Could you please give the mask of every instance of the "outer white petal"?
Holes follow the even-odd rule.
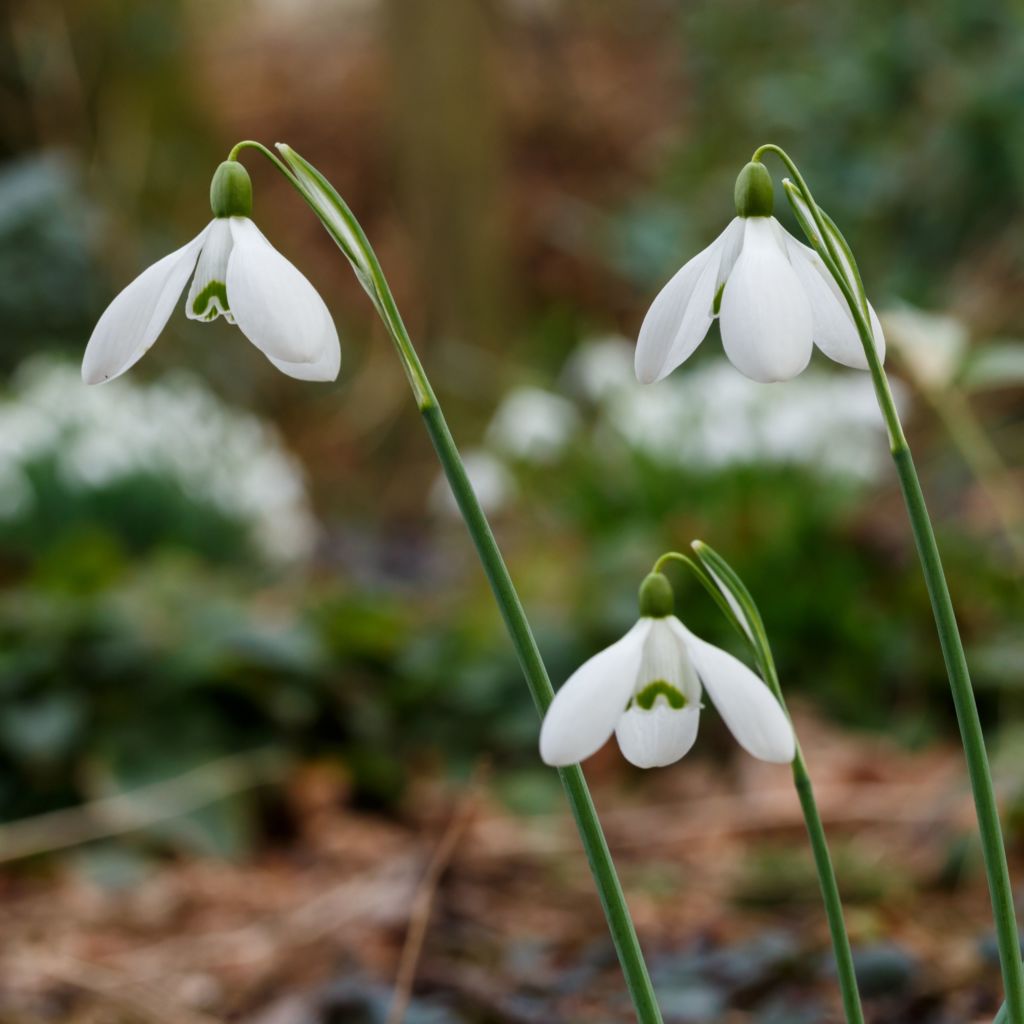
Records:
[[[708,694],[737,741],[754,757],[773,763],[789,763],[795,755],[795,738],[791,723],[780,705],[763,681],[735,657],[697,637],[680,624],[680,634],[684,638],[699,676]]]
[[[337,333],[328,310],[321,297],[301,273],[272,247],[252,221],[244,217],[230,217],[229,222],[234,243],[227,269],[227,288],[228,300],[238,326],[248,338],[270,358],[288,364],[296,363],[317,364],[338,344]]]
[[[660,767],[673,763],[683,757],[692,747],[697,737],[700,713],[700,706],[689,706],[679,709],[672,709],[663,698],[659,698],[649,711],[634,705],[620,717],[615,732],[620,749],[628,761],[640,768]]]
[[[713,305],[724,257],[731,263],[742,232],[740,218],[735,218],[718,238],[684,265],[663,288],[650,307],[641,327],[635,355],[635,372],[641,383],[652,383],[665,377],[689,357],[706,335],[713,318]]]
[[[720,317],[722,340],[727,356],[740,371],[752,379],[762,382],[786,380],[799,374],[808,364],[812,350],[812,321],[811,308],[800,281],[773,232],[774,218],[750,217],[745,220],[743,246],[723,291]]]
[[[337,379],[340,370],[341,360],[341,349],[336,333],[333,342],[327,345],[318,360],[312,363],[295,363],[268,357],[270,362],[282,372],[294,378],[305,381],[332,381]]]
[[[811,305],[813,322],[813,340],[828,357],[844,365],[865,371],[868,367],[864,349],[845,298],[820,257],[816,252],[785,233],[786,249],[793,267],[801,281]],[[883,361],[885,353],[885,340],[881,325],[873,308],[869,305],[870,319],[877,349]]]
[[[152,265],[121,291],[103,313],[92,333],[83,358],[82,377],[86,384],[95,384],[114,379],[135,364],[153,344],[165,325],[189,278],[209,230],[208,225],[194,240]]]
[[[234,323],[234,316],[224,302],[222,293],[226,293],[226,274],[233,243],[230,227],[227,218],[215,218],[208,229],[186,302],[186,314],[189,318],[207,322],[213,320],[223,314],[229,323]]]
[[[558,766],[573,764],[593,754],[607,741],[624,711],[635,686],[645,640],[650,630],[652,619],[641,619],[623,638],[585,662],[558,691],[544,718],[540,735],[540,755],[547,764]]]

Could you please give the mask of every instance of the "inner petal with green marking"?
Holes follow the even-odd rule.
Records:
[[[192,301],[191,312],[195,318],[207,322],[211,321],[223,314],[230,323],[234,321],[228,302],[226,286],[222,281],[210,280]]]
[[[688,704],[687,697],[676,687],[664,680],[656,680],[649,683],[636,693],[630,705],[634,703],[644,710],[651,710],[659,697],[664,697],[669,706],[677,711],[683,708]]]
[[[233,247],[233,242],[228,218],[215,218],[209,227],[198,262],[187,300],[186,309],[187,317],[209,323],[222,314],[229,323],[234,323],[235,319],[231,312],[226,285],[228,265]]]

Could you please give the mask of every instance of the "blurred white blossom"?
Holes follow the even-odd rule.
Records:
[[[561,455],[579,428],[579,414],[571,401],[555,393],[534,387],[520,387],[510,392],[499,405],[486,432],[486,444],[504,455],[530,462],[551,463]]]
[[[562,375],[564,385],[569,392],[593,402],[603,401],[615,393],[635,386],[633,367],[635,344],[620,335],[610,335],[588,341],[578,347],[566,362]]]
[[[309,506],[302,466],[286,449],[275,428],[251,414],[229,409],[210,391],[184,372],[167,376],[158,384],[142,385],[123,378],[100,390],[83,387],[77,367],[42,356],[20,367],[10,392],[0,405],[0,517],[11,518],[29,511],[33,492],[22,468],[34,461],[51,457],[66,484],[92,490],[141,472],[173,478],[185,493],[251,525],[255,541],[269,558],[290,561],[310,555],[318,528]]]
[[[911,375],[919,384],[928,389],[940,389],[949,385],[962,365],[968,347],[968,334],[966,326],[951,316],[928,313],[908,306],[883,312],[881,317],[886,333]]]

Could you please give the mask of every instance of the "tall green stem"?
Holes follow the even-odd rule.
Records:
[[[791,766],[794,784],[800,803],[819,881],[836,962],[837,973],[847,1024],[865,1024],[851,948],[844,917],[841,898],[824,828],[817,805],[809,772],[798,739],[795,756]],[[731,623],[751,645],[765,682],[788,715],[788,711],[764,625],[758,609],[745,585],[723,559],[706,546],[695,542],[694,547],[702,562],[706,559],[716,575],[712,579],[703,564],[699,565],[687,556],[678,552],[670,552],[660,558],[653,569],[657,573],[668,560],[679,561],[692,570]],[[726,598],[718,581],[727,586],[743,615],[742,620]]]
[[[890,446],[929,595],[961,734],[976,811],[994,917],[1007,1006],[1008,1024],[1024,1024],[1024,970],[1010,878],[996,798],[977,705],[947,583],[921,486],[886,376],[874,344],[866,296],[850,248],[832,223],[827,221],[791,158],[778,146],[766,145],[754,152],[754,161],[769,151],[776,154],[787,167],[811,215],[813,226],[800,219],[809,240],[824,260],[847,301],[865,351],[878,402],[890,436]]]
[[[387,328],[406,373],[427,430],[491,586],[538,712],[543,714],[555,695],[532,631],[508,571],[427,376],[402,319],[379,262],[360,225],[339,195],[321,174],[287,146],[278,146],[284,162],[260,144],[244,142],[232,149],[232,159],[242,147],[256,148],[272,160],[314,211],[350,262]],[[577,765],[558,769],[584,848],[640,1024],[661,1024],[662,1019],[628,907],[581,767]]]

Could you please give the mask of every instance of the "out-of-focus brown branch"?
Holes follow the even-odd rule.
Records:
[[[287,772],[287,759],[272,747],[215,760],[177,776],[129,791],[96,800],[79,806],[24,819],[0,826],[0,862],[7,862],[39,854],[68,848],[91,841],[145,828],[184,815],[222,799],[256,787],[281,781]]]
[[[402,1024],[411,998],[414,981],[427,930],[437,888],[459,844],[477,809],[479,797],[479,773],[460,800],[430,860],[413,902],[408,928],[397,971],[394,993],[386,1024]]]

